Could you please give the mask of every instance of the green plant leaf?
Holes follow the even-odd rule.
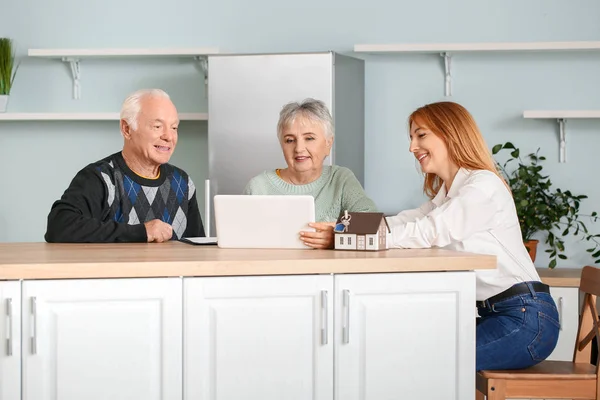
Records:
[[[586,206],[581,202],[588,197],[583,194],[572,193],[568,188],[563,190],[553,186],[549,174],[544,173],[543,163],[546,159],[540,152],[540,148],[520,159],[520,150],[510,142],[493,146],[494,155],[504,149],[511,149],[511,157],[501,165],[496,161],[500,173],[506,180],[511,190],[521,230],[522,238],[525,241],[539,234],[545,235],[546,252],[551,260],[551,269],[556,265],[557,259],[566,259],[565,242],[571,242],[566,238],[580,235],[581,240],[592,241],[592,246],[588,253],[598,253],[600,244],[600,234],[594,235],[590,233],[584,221],[584,217],[589,217],[591,222],[595,222],[599,217],[597,213],[593,212],[589,215],[582,214],[580,208]]]
[[[15,64],[15,51],[13,41],[8,38],[0,38],[0,95],[9,95],[11,91],[19,64]]]
[[[552,259],[549,264],[549,268],[552,269],[554,269],[556,267],[557,263],[556,259]]]

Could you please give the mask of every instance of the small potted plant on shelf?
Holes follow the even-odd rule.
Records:
[[[571,234],[589,242],[591,246],[587,249],[596,263],[600,263],[600,234],[591,234],[581,217],[586,217],[593,222],[597,221],[599,215],[595,211],[588,215],[582,214],[580,210],[580,202],[588,197],[584,195],[574,195],[568,190],[554,189],[548,176],[543,175],[541,162],[545,160],[544,156],[539,156],[539,150],[526,156],[524,161],[520,156],[520,150],[510,142],[495,145],[491,151],[494,155],[503,150],[510,150],[510,157],[503,164],[497,163],[499,171],[506,178],[511,190],[514,199],[522,233],[522,238],[532,259],[535,260],[536,250],[538,242],[532,238],[538,232],[546,236],[545,242],[549,247],[546,251],[550,256],[549,269],[557,266],[557,258],[566,260],[564,238]],[[514,168],[509,172],[507,168],[512,163]]]
[[[0,112],[5,112],[13,83],[18,69],[18,64],[15,64],[15,51],[12,40],[8,38],[0,38]]]

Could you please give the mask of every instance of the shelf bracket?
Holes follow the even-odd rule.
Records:
[[[74,99],[79,99],[81,95],[80,84],[80,60],[76,58],[66,57],[62,57],[62,61],[70,64],[71,71],[73,80],[73,95]]]
[[[445,80],[445,96],[450,97],[448,96],[452,96],[451,91],[451,54],[447,52],[442,52],[444,53],[440,53],[440,56],[444,58]]]
[[[559,131],[560,147],[559,162],[564,163],[566,162],[566,134],[565,127],[566,119],[562,118],[558,118],[557,121],[559,125]]]
[[[194,59],[198,62],[201,69],[204,75],[205,91],[207,97],[208,95],[208,61],[206,56],[195,56]]]

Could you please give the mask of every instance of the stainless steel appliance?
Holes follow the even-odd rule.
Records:
[[[330,156],[324,162],[349,167],[364,186],[364,61],[359,59],[332,52],[313,53],[216,55],[208,57],[208,133],[209,179],[205,185],[205,223],[207,235],[216,236],[212,214],[212,196],[219,194],[240,194],[250,179],[266,169],[285,168],[285,162],[277,136],[276,127],[280,111],[284,104],[310,97],[324,101],[332,112],[335,126],[335,140]]]

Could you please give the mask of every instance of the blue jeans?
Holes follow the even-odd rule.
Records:
[[[531,293],[517,295],[507,298],[484,307],[478,307],[480,317],[476,322],[476,370],[520,369],[532,366],[546,359],[553,351],[558,340],[560,326],[557,307],[549,293],[537,292],[528,284]]]

